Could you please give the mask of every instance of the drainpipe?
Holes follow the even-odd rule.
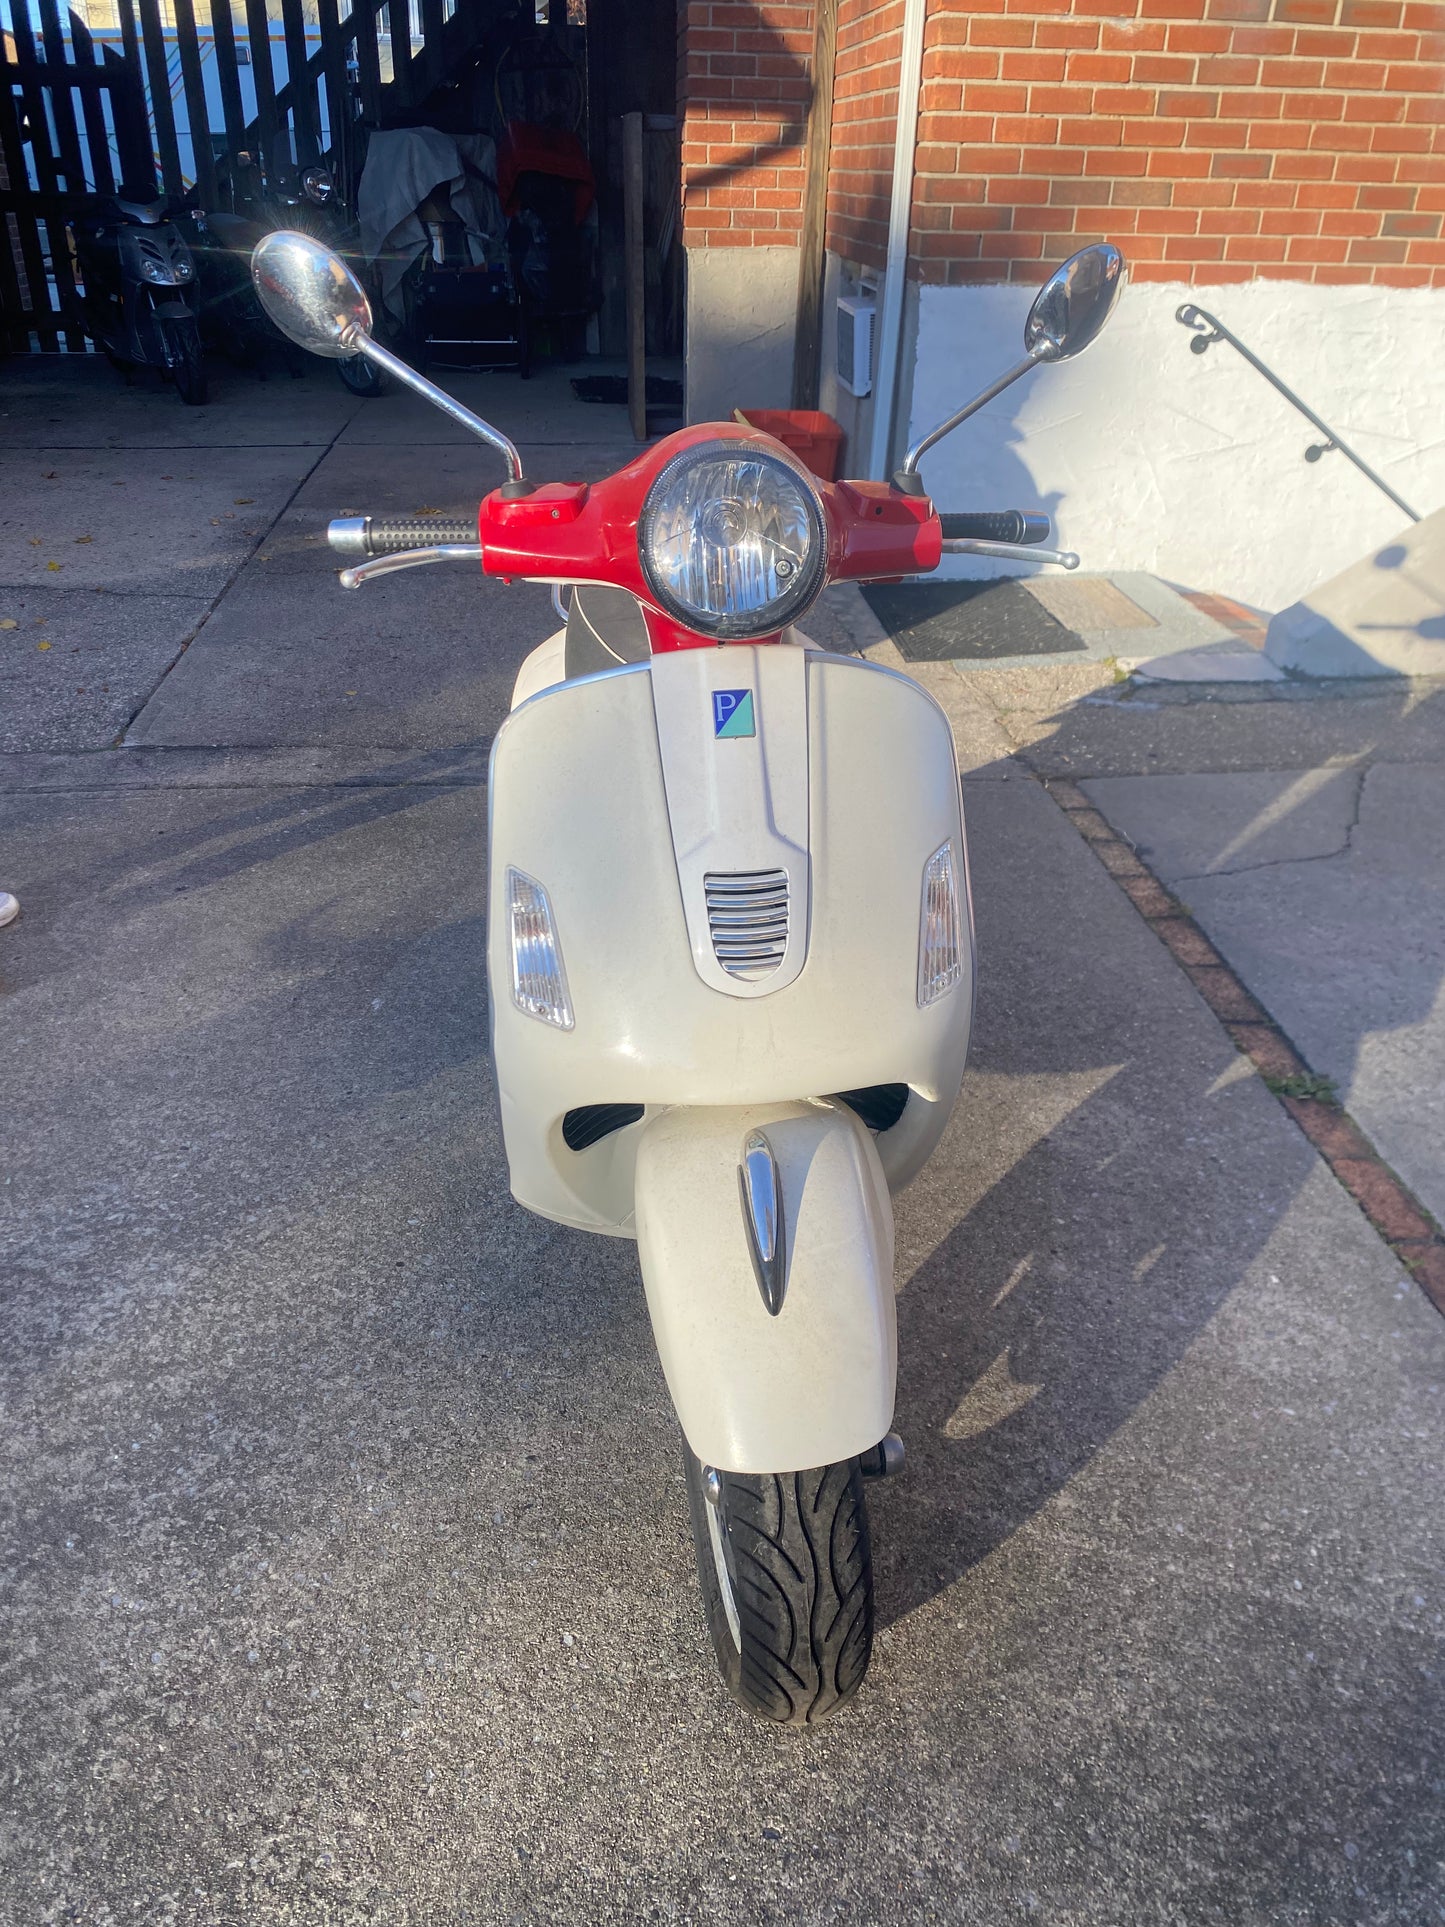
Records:
[[[890,455],[895,423],[913,181],[926,8],[926,0],[905,0],[898,92],[898,120],[894,159],[882,311],[880,320],[868,476],[885,480],[890,470]]]

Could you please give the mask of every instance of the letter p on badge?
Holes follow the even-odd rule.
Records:
[[[714,728],[715,738],[753,737],[755,733],[753,693],[750,689],[737,690],[713,690],[712,695]]]

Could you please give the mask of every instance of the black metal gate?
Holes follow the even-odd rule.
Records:
[[[65,319],[76,290],[66,224],[86,194],[125,191],[139,199],[162,194],[175,205],[190,196],[203,208],[235,204],[235,170],[254,165],[269,179],[327,158],[350,190],[354,185],[356,125],[400,124],[502,24],[536,20],[535,9],[516,0],[141,0],[83,0],[63,15],[59,0],[8,0],[13,30],[0,34],[0,346],[18,352],[87,346]]]
[[[87,25],[72,13],[63,25],[56,0],[39,0],[38,34],[26,0],[11,0],[12,29],[0,43],[0,206],[5,231],[0,243],[0,311],[9,347],[25,347],[32,330],[43,348],[85,346],[78,332],[56,327],[75,291],[66,223],[78,199],[90,188],[105,194],[133,181],[143,185],[151,175],[150,144],[144,97],[137,71],[122,53],[108,46],[98,50]]]

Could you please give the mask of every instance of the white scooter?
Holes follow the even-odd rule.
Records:
[[[330,526],[346,587],[416,563],[466,558],[493,575],[572,586],[565,626],[527,657],[491,757],[489,979],[494,1053],[513,1197],[544,1218],[636,1242],[658,1350],[682,1429],[701,1588],[721,1673],[739,1702],[774,1722],[817,1722],[857,1690],[871,1655],[874,1598],[862,1481],[902,1464],[893,1421],[896,1359],[892,1200],[935,1149],[958,1093],[969,1043],[974,967],[960,784],[949,723],[910,677],[811,645],[795,626],[829,581],[895,578],[933,570],[945,549],[1078,564],[1044,548],[1048,519],[1015,513],[938,516],[917,475],[921,453],[1032,366],[1078,354],[1106,322],[1126,277],[1116,248],[1086,248],[1052,275],[1028,314],[1024,361],[913,448],[891,482],[820,483],[777,441],[734,423],[693,427],[663,439],[600,484],[530,484],[513,444],[372,341],[366,296],[341,262],[307,237],[281,232],[256,247],[252,271],[267,311],[298,344],[329,357],[360,353],[432,400],[505,456],[509,476],[467,523],[343,521]]]

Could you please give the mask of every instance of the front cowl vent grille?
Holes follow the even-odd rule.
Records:
[[[711,939],[718,962],[732,977],[754,983],[773,973],[781,964],[787,947],[789,927],[789,882],[785,870],[733,873],[705,873],[704,882]]]

